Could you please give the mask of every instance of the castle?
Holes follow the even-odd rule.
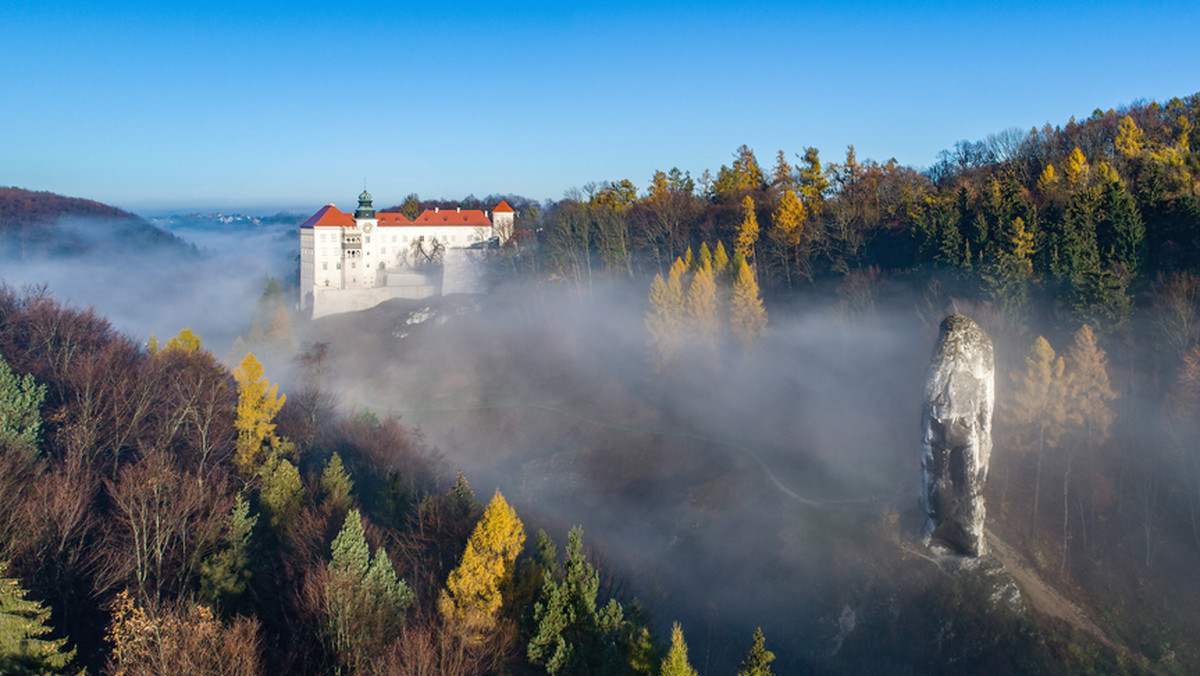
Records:
[[[481,250],[492,243],[506,240],[513,230],[514,210],[503,200],[489,214],[480,210],[426,210],[413,220],[398,212],[375,212],[370,194],[364,190],[358,199],[358,206],[352,215],[338,210],[331,202],[300,225],[300,307],[312,309],[313,317],[365,309],[394,298],[423,298],[439,294],[475,291]]]

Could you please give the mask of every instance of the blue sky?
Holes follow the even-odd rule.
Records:
[[[566,189],[589,182],[629,178],[643,191],[654,169],[717,170],[745,142],[767,167],[781,148],[791,157],[814,145],[826,161],[837,161],[853,143],[860,157],[927,167],[942,149],[1012,127],[1054,124],[1140,99],[1165,99],[1200,92],[1200,2],[1087,3],[755,3],[747,6],[702,2],[415,4],[395,3],[67,2],[10,0],[0,18],[4,94],[0,99],[0,184],[98,199],[148,216],[177,210],[312,211],[330,201],[349,208],[365,180],[379,207],[397,204],[411,191],[429,198],[510,193],[557,200]]]

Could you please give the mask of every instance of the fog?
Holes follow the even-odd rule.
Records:
[[[821,617],[815,605],[823,593],[829,551],[890,508],[915,524],[923,379],[941,317],[920,317],[911,298],[890,309],[857,316],[834,303],[817,302],[772,314],[768,335],[749,359],[735,348],[687,353],[675,373],[657,375],[648,365],[644,319],[646,289],[639,283],[597,285],[589,295],[546,285],[512,285],[485,297],[390,303],[372,312],[318,320],[312,338],[331,342],[331,363],[342,402],[417,424],[454,470],[462,469],[482,501],[499,487],[531,529],[546,528],[561,545],[570,526],[583,525],[586,545],[622,592],[639,597],[664,633],[672,620],[683,620],[698,666],[732,673],[760,624],[780,657],[781,674],[799,667],[812,652],[828,650],[838,619]]]
[[[157,223],[193,247],[165,245],[129,245],[112,222],[72,218],[56,224],[57,237],[82,243],[81,251],[70,255],[35,253],[19,256],[0,253],[0,280],[14,288],[44,286],[60,301],[79,307],[91,307],[110,320],[114,327],[142,343],[152,334],[163,340],[191,327],[214,353],[223,357],[239,334],[247,332],[255,304],[267,276],[286,279],[295,274],[296,238],[294,225],[275,224],[252,227],[230,227],[207,220],[165,220]]]

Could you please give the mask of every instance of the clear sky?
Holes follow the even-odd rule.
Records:
[[[432,199],[510,192],[544,200],[587,182],[628,178],[643,191],[654,169],[717,170],[745,142],[768,168],[780,148],[791,157],[814,145],[828,162],[842,158],[849,143],[865,158],[926,167],[959,139],[977,140],[1007,128],[1056,123],[1141,99],[1162,100],[1200,92],[1200,2],[975,2],[737,3],[683,2],[440,3],[192,2],[8,0],[0,14],[0,184],[96,199],[149,216],[178,210],[311,211],[330,201],[350,208],[365,180],[379,207],[399,204],[410,191]]]

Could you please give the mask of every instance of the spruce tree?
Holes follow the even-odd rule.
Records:
[[[755,632],[751,649],[741,664],[736,676],[772,676],[769,665],[775,658],[774,653],[765,649],[765,639],[760,626]]]
[[[342,513],[349,509],[353,503],[351,496],[353,488],[353,481],[346,471],[339,455],[335,451],[330,458],[323,471],[321,481],[321,489],[323,500],[337,513]]]
[[[0,356],[0,448],[10,447],[22,449],[31,456],[36,453],[42,421],[40,412],[40,408],[46,393],[46,386],[37,384],[32,375],[26,374],[22,378],[13,373],[7,363]]]
[[[34,675],[63,673],[66,666],[74,657],[74,650],[65,650],[66,639],[50,639],[46,637],[53,630],[47,625],[51,611],[39,602],[26,599],[26,593],[17,579],[5,577],[7,563],[0,563],[0,673],[18,675],[25,674]]]

